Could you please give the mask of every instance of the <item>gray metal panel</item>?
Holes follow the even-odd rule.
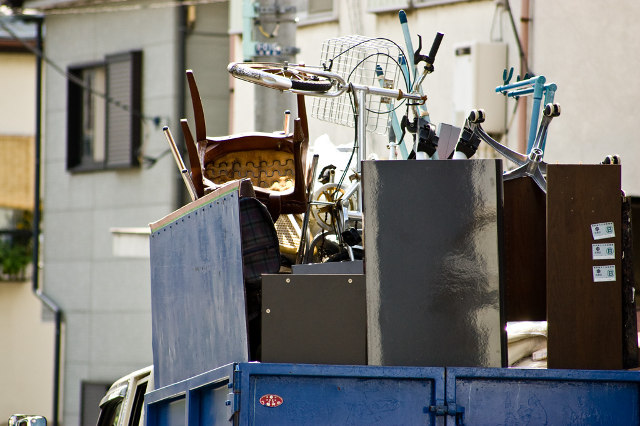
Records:
[[[231,362],[248,359],[248,352],[239,214],[238,191],[233,191],[222,195],[178,217],[152,233],[150,240],[152,309],[152,334],[154,369],[156,387],[162,387],[207,371]]]
[[[366,329],[365,282],[364,275],[325,275],[293,274],[289,275],[262,275],[262,362],[275,362],[337,364],[366,364]]]
[[[457,366],[501,366],[505,361],[505,340],[501,306],[501,264],[502,160],[471,160],[463,161],[363,161],[363,182],[365,269],[367,278],[368,362],[374,365]]]

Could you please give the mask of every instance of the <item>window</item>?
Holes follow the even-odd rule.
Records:
[[[337,19],[337,8],[334,0],[298,0],[297,5],[297,14],[300,20],[300,25],[310,24],[329,21]]]
[[[136,167],[140,165],[139,154],[141,143],[141,52],[137,51],[107,56],[104,62],[69,67],[68,73],[74,77],[68,81],[67,152],[67,169],[73,171],[97,170]]]
[[[408,9],[410,6],[410,2],[407,0],[368,0],[367,5],[367,11],[372,12],[397,11],[401,9]]]
[[[423,7],[440,5],[469,0],[367,0],[367,10],[370,12],[384,12],[397,11],[401,9],[409,9]]]

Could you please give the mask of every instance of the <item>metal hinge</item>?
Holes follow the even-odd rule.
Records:
[[[228,419],[230,420],[239,412],[240,408],[240,379],[241,375],[237,364],[234,368],[234,370],[227,387],[229,391],[225,403],[228,409]]]

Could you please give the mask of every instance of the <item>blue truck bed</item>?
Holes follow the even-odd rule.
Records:
[[[630,371],[554,370],[534,370],[491,368],[393,367],[250,363],[236,363],[224,366],[151,392],[145,396],[147,426],[182,425],[196,426],[228,424],[253,425],[370,425],[374,424],[483,425],[491,424],[536,425],[600,424],[617,425],[640,425],[640,372]]]

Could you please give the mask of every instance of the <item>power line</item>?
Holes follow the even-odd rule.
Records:
[[[230,0],[196,0],[174,1],[158,2],[147,4],[134,4],[111,6],[109,4],[120,3],[127,3],[127,0],[108,0],[98,3],[98,7],[82,7],[58,9],[56,8],[46,9],[46,15],[66,15],[109,12],[132,11],[136,10],[153,9],[172,7],[190,6],[220,3],[226,3]],[[104,4],[106,6],[100,6],[100,4]]]
[[[21,43],[24,47],[43,60],[56,71],[64,77],[93,95],[103,98],[107,102],[125,111],[129,112],[135,116],[152,123],[157,127],[161,124],[161,117],[157,116],[148,116],[137,110],[132,110],[128,105],[106,95],[108,94],[96,90],[88,85],[81,79],[65,70],[47,56],[39,49],[28,42],[18,35],[5,23],[3,19],[0,19],[0,26],[14,39]]]

